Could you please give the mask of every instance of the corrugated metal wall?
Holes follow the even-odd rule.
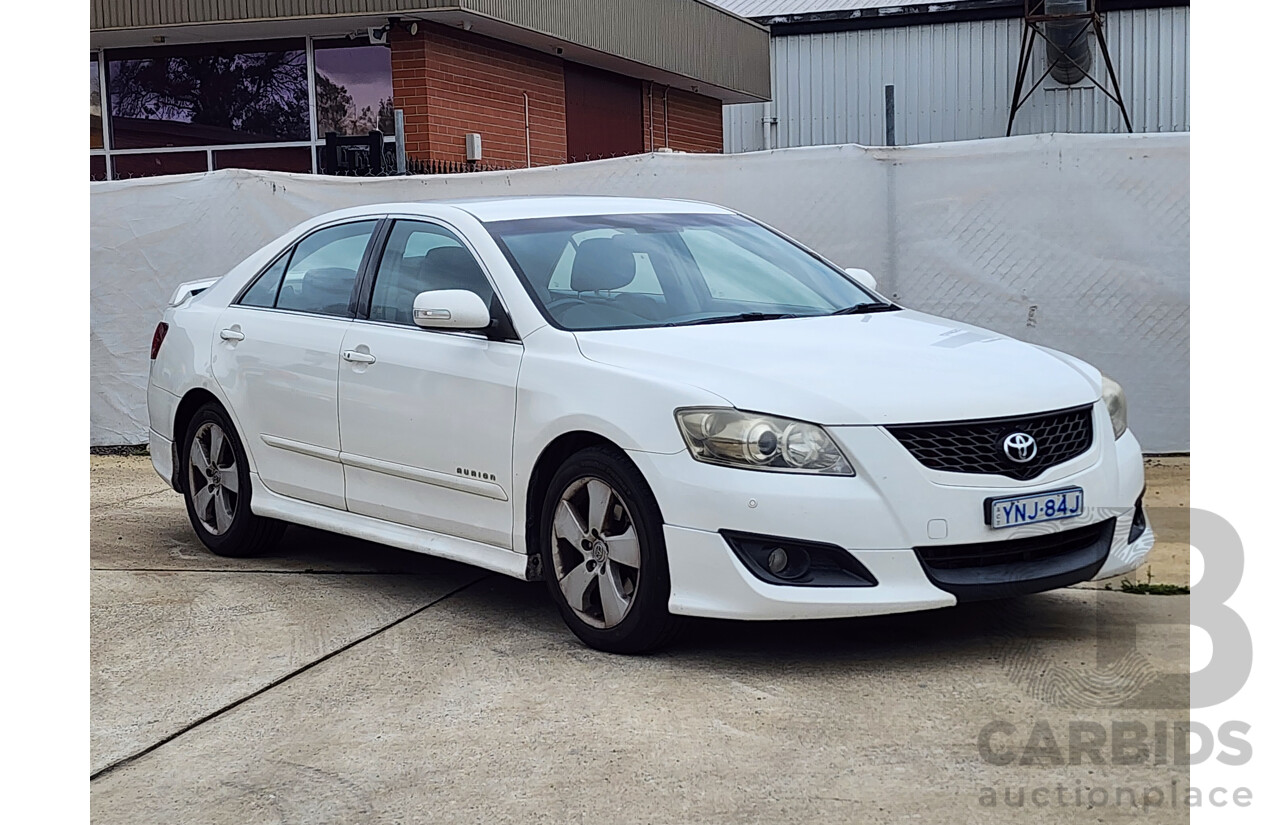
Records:
[[[773,102],[725,106],[725,147],[728,152],[842,143],[885,144],[885,85],[895,85],[895,143],[902,145],[1004,136],[1017,69],[1022,21],[1017,18],[779,37],[773,38]],[[1104,15],[1104,32],[1135,132],[1189,131],[1188,7],[1111,12]],[[1014,134],[1053,132],[1117,132],[1125,130],[1118,107],[1088,81],[1068,89],[1049,79],[1019,111],[1014,126]],[[1046,69],[1043,40],[1038,40],[1028,85]],[[1095,76],[1106,72],[1095,44]]]

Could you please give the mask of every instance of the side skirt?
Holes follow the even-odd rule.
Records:
[[[256,473],[251,473],[252,494],[251,509],[257,515],[353,537],[406,550],[465,563],[523,580],[528,579],[529,559],[525,554],[498,547],[334,509],[282,496],[269,490],[260,480]]]

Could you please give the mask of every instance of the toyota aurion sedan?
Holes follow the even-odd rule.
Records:
[[[464,562],[526,580],[542,579],[567,624],[586,645],[613,652],[643,652],[667,642],[684,616],[761,620],[850,617],[948,607],[960,601],[1015,596],[1129,572],[1141,563],[1154,541],[1142,509],[1143,465],[1120,386],[1077,358],[900,306],[878,293],[869,272],[843,269],[758,221],[716,205],[670,200],[542,197],[368,206],[327,214],[301,225],[217,279],[179,286],[153,336],[148,394],[151,456],[157,472],[184,496],[192,528],[211,552],[232,557],[263,552],[293,523]]]

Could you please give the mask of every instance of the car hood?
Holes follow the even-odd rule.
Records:
[[[739,409],[780,415],[833,426],[960,420],[1025,414],[1093,403],[1100,395],[1099,372],[1079,360],[987,330],[909,310],[871,314],[575,333],[581,354],[592,361],[700,388],[720,396]]]

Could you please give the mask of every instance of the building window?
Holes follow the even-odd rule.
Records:
[[[111,170],[114,179],[122,179],[177,174],[203,172],[208,171],[207,156],[203,150],[193,152],[169,152],[116,154],[111,159]]]
[[[219,149],[212,152],[213,169],[235,168],[307,173],[312,171],[311,149],[307,147],[287,147],[283,148],[265,148]]]
[[[107,83],[110,109],[112,149],[147,148],[309,140],[308,85],[305,41],[292,40],[133,49],[108,52]]]
[[[394,135],[391,52],[389,47],[378,45],[357,45],[345,40],[314,40],[315,87],[317,136],[322,139],[328,131],[343,135],[363,135],[376,129],[387,136]]]
[[[102,117],[99,68],[98,60],[96,55],[91,55],[90,88],[90,129],[91,133],[90,142],[90,149],[103,149]]]
[[[379,160],[383,171],[395,169],[395,130],[390,49],[361,40],[297,38],[289,40],[228,42],[193,45],[142,47],[91,54],[91,180],[101,180],[238,168],[338,174],[368,174],[375,166],[368,143],[339,146],[335,169],[326,169],[325,133],[336,132],[346,143],[377,129],[384,134]]]

